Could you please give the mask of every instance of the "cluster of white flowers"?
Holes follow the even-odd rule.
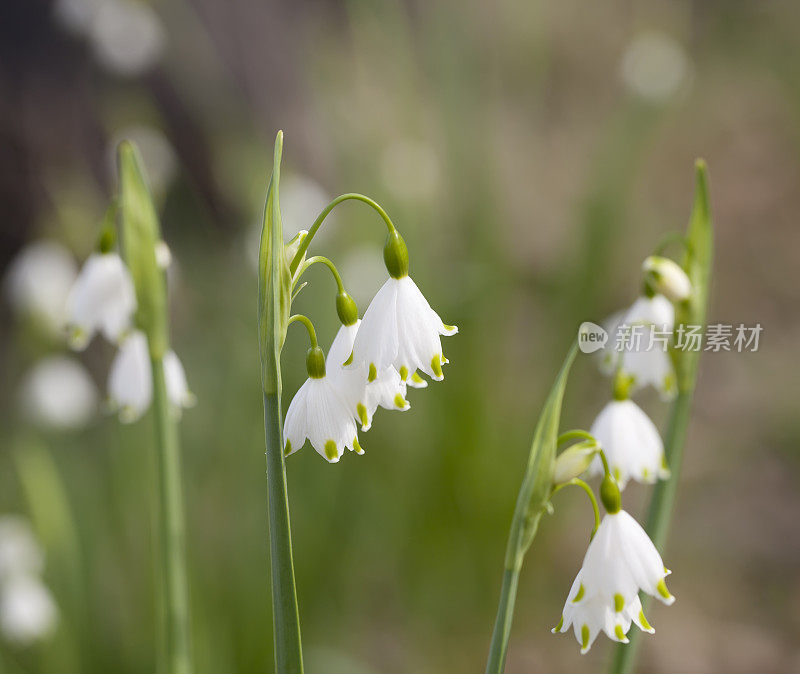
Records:
[[[648,385],[655,387],[666,397],[674,393],[675,375],[669,354],[659,349],[616,352],[611,346],[602,351],[604,370],[614,374],[614,397],[597,416],[589,432],[597,452],[588,467],[589,475],[604,475],[600,494],[607,512],[595,533],[565,603],[561,620],[553,632],[566,632],[571,625],[583,653],[587,652],[601,630],[612,640],[625,643],[632,623],[649,634],[654,632],[644,615],[639,597],[641,591],[656,597],[668,605],[674,601],[664,582],[669,573],[651,540],[634,518],[620,508],[620,492],[630,479],[651,484],[670,475],[665,459],[663,442],[656,427],[643,410],[629,398],[629,394]],[[680,267],[669,259],[651,257],[644,262],[645,295],[637,299],[630,308],[611,317],[609,334],[614,336],[618,326],[636,323],[652,324],[671,335],[675,321],[674,303],[688,301],[692,290],[689,279]],[[586,465],[585,452],[572,452],[556,465],[569,478],[571,465],[578,475]]]
[[[642,265],[645,293],[634,302],[630,308],[616,313],[607,321],[609,341],[601,353],[601,370],[614,376],[614,399],[601,411],[591,428],[591,432],[601,445],[620,487],[624,488],[630,478],[649,485],[660,479],[666,479],[670,473],[664,459],[663,443],[656,427],[641,408],[629,398],[630,394],[652,385],[666,401],[676,394],[676,375],[669,352],[644,342],[629,350],[618,351],[615,347],[621,326],[642,325],[651,326],[668,337],[672,335],[675,325],[675,303],[687,301],[691,293],[691,283],[683,270],[674,261],[651,255]],[[591,467],[592,474],[602,474],[601,461],[596,458]]]
[[[152,398],[152,381],[146,336],[134,328],[134,316],[137,305],[133,281],[121,257],[114,251],[96,252],[90,255],[79,273],[69,251],[53,241],[44,240],[30,244],[17,255],[4,282],[11,304],[21,315],[30,317],[53,336],[61,338],[66,331],[68,344],[75,350],[84,350],[97,332],[119,347],[108,377],[108,395],[111,408],[118,412],[121,420],[127,422],[136,420],[148,409]],[[27,419],[42,427],[65,430],[83,426],[95,414],[97,406],[96,388],[85,368],[75,360],[60,354],[48,356],[35,364],[25,376],[20,391],[20,404]],[[189,390],[182,364],[172,350],[163,357],[168,396],[176,411],[192,405],[195,399]],[[156,248],[157,263],[165,270],[171,264],[171,252],[163,241]]]
[[[88,258],[70,292],[67,301],[67,312],[71,346],[79,350],[84,348],[97,332],[119,347],[111,366],[108,381],[109,402],[113,410],[118,411],[122,422],[134,422],[148,409],[152,400],[153,386],[146,334],[133,328],[133,319],[137,306],[134,286],[130,273],[120,256],[114,251],[94,253]],[[176,413],[194,404],[195,398],[189,390],[183,366],[174,351],[169,350],[164,357],[164,368],[168,397]],[[162,244],[157,252],[157,261],[163,269],[169,265],[171,256],[166,245]]]
[[[312,347],[307,360],[308,378],[291,401],[284,424],[285,451],[287,455],[299,450],[308,438],[316,451],[331,463],[338,462],[346,448],[362,454],[356,424],[360,422],[362,431],[368,431],[377,408],[402,411],[411,408],[406,398],[407,386],[422,388],[428,385],[419,372],[437,381],[443,380],[442,366],[448,362],[442,350],[441,337],[456,334],[457,327],[445,325],[407,273],[407,253],[401,237],[395,231],[389,238],[387,264],[390,276],[375,296],[360,321],[354,300],[347,295],[340,294],[337,306],[342,324],[325,359],[321,349]]]
[[[5,639],[18,645],[25,646],[48,636],[55,627],[58,611],[50,592],[41,579],[44,563],[44,555],[27,522],[18,516],[2,516],[0,520],[0,631]]]

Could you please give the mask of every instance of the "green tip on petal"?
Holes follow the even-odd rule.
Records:
[[[614,631],[615,635],[620,642],[624,643],[628,643],[629,641],[625,634],[623,630],[622,625],[617,624]]]
[[[557,625],[553,628],[551,630],[552,633],[557,633],[561,632],[562,626],[563,628],[564,619],[563,615],[562,615]]]
[[[377,371],[376,367],[374,363],[370,363],[368,375],[368,382],[374,382],[377,377]]]
[[[652,627],[647,620],[642,610],[640,610],[639,615],[639,623],[643,630],[648,631],[653,631]]]
[[[443,373],[441,363],[441,356],[438,354],[432,358],[431,363],[431,368],[434,373],[436,377],[443,377]]]
[[[623,609],[625,604],[623,595],[618,593],[614,595],[614,604],[616,612],[621,612]]]
[[[353,442],[353,447],[357,454],[361,455],[365,453],[363,449],[360,445],[357,437],[354,437]]]
[[[588,651],[589,647],[590,631],[588,625],[584,624],[581,629],[581,648],[582,652]]]
[[[402,381],[406,381],[408,377],[409,372],[407,367],[404,365],[400,367],[399,373]]]
[[[348,358],[343,364],[345,366],[352,364],[353,360],[353,353],[351,350],[351,353]]]
[[[291,446],[291,442],[287,440],[284,450],[284,456],[288,456],[290,455],[292,450]]]
[[[576,603],[578,602],[584,597],[585,593],[585,589],[581,582],[580,586],[579,584],[579,589],[576,595],[571,602]]]
[[[400,409],[406,408],[407,402],[399,392],[394,398],[394,405]]]
[[[674,598],[668,590],[664,579],[661,579],[657,585],[657,590],[660,596],[666,600],[674,600]]]
[[[359,402],[356,409],[357,411],[358,417],[363,427],[367,426],[369,422],[368,416],[367,414],[367,410],[364,404]]]
[[[338,452],[336,443],[332,440],[325,441],[324,450],[325,454],[329,461],[336,461],[338,458]]]
[[[411,381],[417,384],[424,384],[425,380],[415,371],[411,376]]]

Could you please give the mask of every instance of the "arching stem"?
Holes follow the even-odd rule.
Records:
[[[305,271],[314,264],[321,263],[327,266],[331,272],[337,284],[339,293],[344,293],[345,291],[344,285],[341,277],[334,263],[329,258],[322,256],[316,256],[306,259],[299,268],[298,273],[293,276],[295,283],[300,279]]]
[[[316,348],[318,345],[316,332],[312,322],[307,316],[300,314],[295,314],[290,317],[287,324],[291,324],[298,321],[304,325],[308,333],[312,348]]]
[[[551,497],[567,486],[577,486],[583,489],[589,498],[593,509],[595,523],[591,535],[593,538],[600,524],[601,518],[598,503],[591,487],[584,481],[579,478],[574,478],[566,482],[555,487],[551,493]]]
[[[329,214],[336,206],[345,201],[350,200],[355,200],[360,201],[368,205],[377,211],[386,224],[388,229],[389,233],[393,233],[396,229],[390,218],[383,208],[376,202],[370,198],[364,195],[356,193],[348,193],[339,196],[329,203],[323,210],[314,222],[310,228],[307,235],[302,242],[290,264],[290,271],[293,276],[315,235]]]

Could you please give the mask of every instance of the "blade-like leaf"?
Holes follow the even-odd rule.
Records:
[[[262,382],[265,393],[281,393],[274,387],[279,380],[279,357],[287,330],[291,298],[291,276],[285,254],[279,200],[280,165],[282,153],[283,133],[279,132],[276,138],[273,171],[268,190],[259,253],[259,334],[262,368]]]
[[[166,320],[166,291],[164,274],[157,264],[155,249],[161,237],[159,224],[149,188],[146,181],[140,156],[134,144],[129,141],[122,141],[118,148],[118,164],[120,187],[120,206],[122,233],[122,253],[133,280],[137,300],[136,325],[147,335],[151,356],[161,359],[168,349],[168,334]]]
[[[686,251],[682,266],[692,284],[692,294],[689,300],[676,306],[676,324],[705,326],[709,289],[713,258],[713,232],[706,163],[699,159],[696,163],[696,184],[694,202],[686,238]],[[690,391],[694,386],[700,351],[686,350],[675,353],[675,360],[679,391]]]
[[[518,567],[536,532],[539,520],[548,503],[552,487],[559,424],[564,391],[569,372],[577,351],[577,340],[572,346],[553,385],[537,424],[534,434],[525,475],[519,493],[506,554],[506,568]]]

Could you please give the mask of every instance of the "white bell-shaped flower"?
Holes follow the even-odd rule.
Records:
[[[30,574],[16,575],[4,582],[0,590],[0,631],[7,640],[23,646],[46,637],[51,633],[55,626],[57,618],[57,609],[49,590],[37,576]]]
[[[108,386],[109,399],[112,409],[119,411],[120,420],[127,424],[141,417],[151,404],[153,392],[152,372],[146,336],[142,331],[134,331],[122,343],[112,363],[109,375]],[[167,395],[176,413],[194,404],[195,398],[188,388],[184,368],[174,351],[167,351],[163,360]]]
[[[375,370],[375,377],[371,380],[365,364],[354,367],[347,367],[343,364],[352,352],[354,342],[361,323],[360,319],[354,324],[341,326],[330,348],[326,361],[327,376],[338,390],[353,414],[361,423],[363,432],[371,427],[373,416],[378,406],[391,410],[405,411],[411,406],[406,399],[406,383],[402,381],[396,369],[390,366],[379,371]]]
[[[673,330],[675,314],[673,305],[665,296],[656,294],[652,297],[639,297],[623,317],[616,329],[616,343],[626,342],[620,350],[619,367],[621,374],[631,378],[633,388],[638,389],[651,385],[657,390],[663,399],[671,399],[676,394],[676,378],[674,368],[667,348],[669,339]]]
[[[620,489],[624,488],[630,478],[650,485],[658,479],[667,479],[670,473],[665,461],[663,443],[657,428],[641,408],[630,399],[610,401],[598,415],[589,431],[597,440],[602,448]],[[590,475],[603,475],[603,464],[597,455],[590,466]]]
[[[675,598],[669,593],[664,578],[670,573],[664,566],[661,557],[643,528],[624,509],[605,515],[589,546],[581,568],[574,581],[563,610],[561,620],[553,632],[566,632],[571,625],[583,653],[588,651],[597,635],[602,630],[613,640],[625,643],[631,623],[650,633],[654,631],[645,618],[638,595],[641,590],[670,606]]]
[[[119,255],[113,252],[95,253],[88,258],[70,292],[67,301],[68,324],[70,332],[70,345],[76,349],[84,349],[97,330],[101,332],[109,341],[118,342],[130,328],[132,317],[136,309],[136,299],[133,281],[127,268]]]
[[[439,316],[430,306],[412,279],[407,275],[400,278],[390,277],[375,296],[366,311],[353,346],[353,363],[356,367],[365,363],[369,376],[392,366],[398,371],[402,380],[413,386],[420,386],[420,378],[415,374],[418,369],[437,381],[443,380],[442,365],[447,362],[442,350],[440,337],[457,334],[457,327],[445,325]]]
[[[308,438],[316,451],[330,463],[338,462],[346,448],[363,455],[363,450],[358,441],[356,424],[354,415],[338,388],[325,372],[324,356],[318,346],[309,351],[308,361],[309,377],[294,396],[287,411],[284,424],[285,454],[287,456],[299,450]]]

